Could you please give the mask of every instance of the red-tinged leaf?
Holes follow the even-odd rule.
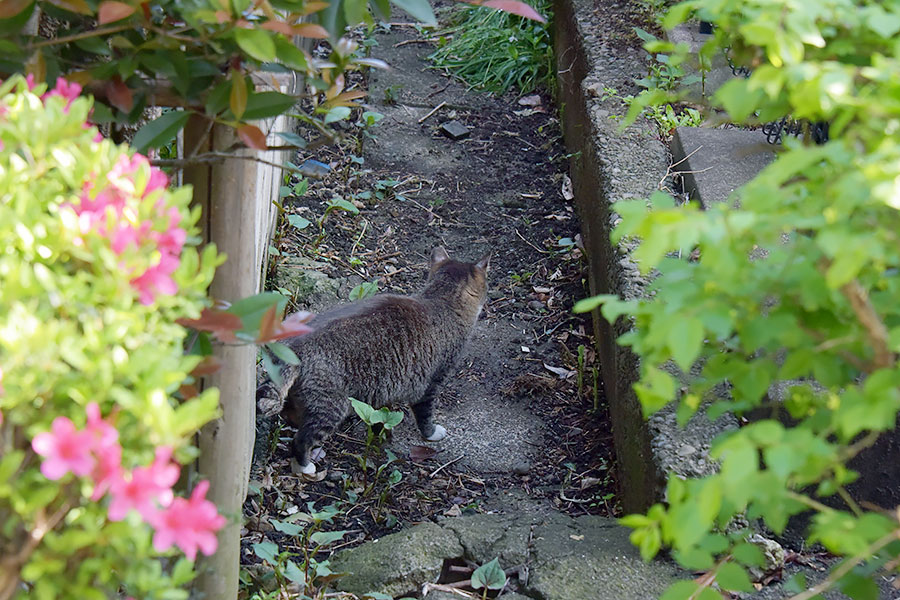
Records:
[[[131,89],[123,82],[118,75],[106,83],[106,96],[110,103],[124,113],[130,112],[133,107],[133,95]]]
[[[191,384],[184,384],[180,386],[179,391],[181,395],[184,400],[188,400],[195,397],[199,394],[199,390],[195,385]]]
[[[320,25],[311,23],[303,23],[293,27],[293,34],[302,37],[318,39],[327,39],[329,35],[326,29]]]
[[[359,105],[356,103],[352,102],[352,100],[363,98],[367,95],[367,92],[359,90],[353,90],[339,94],[321,105],[323,109],[329,109],[340,106],[354,107]]]
[[[2,0],[0,3],[0,19],[8,19],[20,14],[23,11],[31,5],[31,0]]]
[[[269,341],[271,337],[275,332],[275,327],[278,320],[278,315],[277,304],[273,304],[264,314],[261,319],[257,338],[257,342]]]
[[[266,137],[258,127],[247,124],[243,124],[236,129],[239,137],[244,143],[248,147],[259,150],[267,150]]]
[[[141,7],[143,15],[146,20],[148,20],[151,18],[151,14],[150,3],[147,1],[141,3]]]
[[[437,451],[432,448],[418,445],[412,445],[409,454],[411,460],[415,462],[420,462],[431,458],[436,455]]]
[[[303,16],[309,15],[322,10],[329,6],[329,2],[313,1],[311,2],[306,2],[302,10],[296,14]]]
[[[314,316],[314,314],[306,311],[302,311],[292,314],[287,317],[280,323],[276,325],[273,333],[269,339],[264,340],[265,342],[276,341],[287,338],[306,334],[314,329],[307,324]]]
[[[137,7],[125,3],[112,0],[103,1],[99,6],[98,15],[98,21],[101,25],[118,21],[126,18],[133,14],[137,9]]]
[[[214,356],[209,355],[205,357],[191,372],[190,375],[194,377],[202,377],[217,372],[222,366],[221,360]]]
[[[237,339],[233,333],[242,329],[243,325],[241,318],[237,315],[220,310],[208,308],[204,308],[199,319],[178,319],[176,322],[182,326],[213,333],[217,339],[223,342],[235,342]]]
[[[215,16],[218,24],[222,24],[231,21],[231,15],[228,11],[220,10],[215,12]]]
[[[294,35],[294,28],[290,25],[282,21],[274,20],[264,22],[261,27],[268,30],[283,34],[290,37]]]
[[[248,94],[246,79],[240,71],[234,70],[231,74],[232,85],[230,95],[230,108],[236,119],[241,119],[246,110]]]
[[[516,0],[464,0],[467,2],[474,5],[489,7],[505,12],[540,22],[545,23],[546,19],[542,16],[531,6],[523,2]]]

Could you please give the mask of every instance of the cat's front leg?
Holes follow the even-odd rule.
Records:
[[[444,439],[447,435],[446,429],[442,426],[433,422],[433,408],[437,383],[432,383],[428,388],[422,398],[411,406],[414,415],[421,435],[426,441],[438,441]]]

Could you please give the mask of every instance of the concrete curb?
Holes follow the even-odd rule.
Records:
[[[614,87],[620,96],[636,92],[634,78],[645,71],[643,51],[606,36],[608,30],[599,19],[591,0],[555,0],[555,38],[564,136],[573,157],[569,167],[582,226],[582,233],[589,262],[589,281],[592,294],[612,293],[624,298],[641,297],[647,284],[629,255],[629,246],[612,244],[609,235],[618,218],[611,206],[618,201],[642,201],[658,189],[670,163],[666,150],[649,125],[640,121],[620,132],[619,121],[609,116],[624,115],[627,109],[621,101],[603,91]],[[706,475],[716,468],[708,458],[709,443],[722,431],[736,425],[733,418],[712,423],[699,414],[684,428],[677,427],[672,406],[645,420],[632,386],[639,376],[640,361],[631,351],[616,344],[615,339],[632,327],[626,318],[611,326],[595,311],[593,318],[605,392],[610,409],[621,491],[620,498],[625,512],[643,511],[662,498],[667,473],[672,472],[685,477]],[[628,3],[616,10],[634,10]]]

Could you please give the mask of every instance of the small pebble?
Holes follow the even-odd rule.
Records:
[[[520,461],[513,466],[513,472],[517,475],[526,475],[530,471],[531,465],[528,461]]]
[[[537,311],[542,311],[545,307],[544,303],[540,301],[536,300],[531,300],[533,301],[529,301],[527,306],[531,309]]]
[[[680,456],[688,456],[693,454],[696,452],[696,448],[686,443],[677,450],[677,454]]]

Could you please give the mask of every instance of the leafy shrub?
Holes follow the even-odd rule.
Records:
[[[739,192],[740,204],[724,203],[703,212],[694,205],[678,206],[662,192],[645,202],[618,202],[614,208],[622,218],[613,239],[641,238],[633,256],[644,273],[658,272],[646,299],[624,301],[607,295],[582,302],[582,311],[602,304],[602,314],[612,322],[622,315],[634,317],[635,329],[618,339],[642,357],[641,378],[634,388],[647,414],[678,398],[678,416],[683,423],[716,388],[728,388],[729,398],[715,400],[706,412],[713,417],[725,411],[745,412],[762,406],[773,416],[721,436],[712,446],[712,456],[721,462],[719,474],[686,481],[670,476],[665,504],[625,519],[645,557],[653,557],[664,543],[682,564],[716,575],[678,585],[666,598],[719,597],[711,589],[699,590],[717,580],[723,589],[745,591],[748,585],[745,567],[760,563],[760,552],[745,542],[745,532],[721,533],[734,516],[742,513],[781,533],[792,514],[813,510],[808,539],[845,558],[823,584],[799,597],[808,598],[835,584],[851,598],[877,598],[876,576],[896,573],[900,548],[897,512],[880,512],[855,500],[845,487],[858,476],[846,463],[886,431],[894,430],[900,402],[900,305],[900,244],[896,235],[900,228],[900,78],[900,5],[896,2],[829,0],[814,3],[692,0],[673,6],[663,21],[669,28],[693,16],[714,23],[715,35],[700,52],[708,57],[728,47],[735,64],[753,69],[750,77],[730,80],[716,92],[712,101],[737,123],[756,124],[786,117],[830,124],[831,142],[816,146],[808,137],[787,139],[777,159]],[[652,89],[631,105],[632,118],[646,106],[677,100],[671,93]],[[671,373],[675,365],[685,372],[702,358],[702,371],[683,389]],[[775,382],[788,382],[785,401],[775,402],[767,393]],[[652,41],[647,50],[680,54],[687,50]]]
[[[539,87],[552,88],[555,75],[549,24],[485,7],[461,6],[453,20],[452,38],[429,56],[436,67],[458,77],[473,87],[501,94],[514,87],[522,94],[526,94]],[[549,14],[553,4],[547,0],[533,0],[528,3],[541,14]]]
[[[0,527],[0,598],[109,598],[121,593],[142,598],[184,598],[197,549],[210,554],[216,547],[215,531],[225,522],[205,496],[206,482],[197,485],[190,499],[176,498],[171,488],[179,477],[179,463],[194,458],[191,436],[217,414],[218,392],[211,388],[192,398],[179,400],[179,388],[202,357],[184,355],[185,329],[174,320],[198,317],[206,302],[205,293],[219,259],[212,245],[198,253],[195,224],[200,212],[189,210],[190,188],[167,190],[167,177],[140,156],[97,136],[97,129],[86,124],[92,101],[77,95],[80,87],[61,81],[54,90],[40,96],[43,87],[17,76],[0,85],[0,268],[3,284],[0,294]]]

